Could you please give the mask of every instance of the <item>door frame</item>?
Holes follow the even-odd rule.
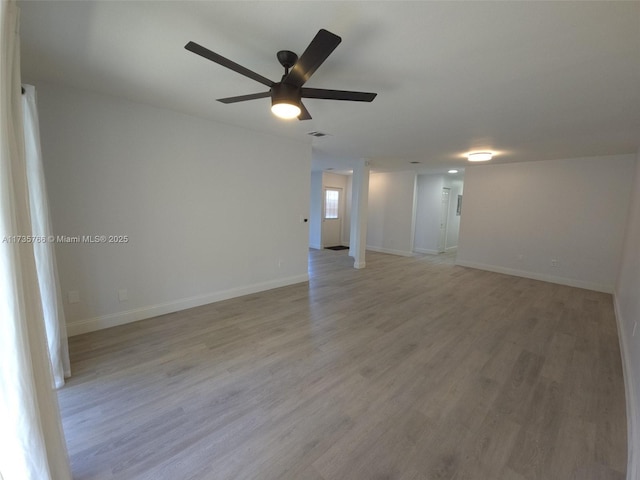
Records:
[[[329,246],[334,246],[332,245],[326,245],[324,236],[325,232],[326,214],[326,194],[327,190],[339,192],[338,207],[338,224],[339,226],[338,245],[343,245],[344,219],[345,211],[344,188],[325,185],[322,190],[322,208],[321,231],[321,246],[323,249]]]
[[[440,224],[440,228],[438,238],[438,253],[446,253],[448,232],[449,217],[451,205],[451,187],[442,187],[441,195],[444,197],[445,191],[448,191],[447,198],[446,211],[443,207],[445,203],[441,197],[440,209],[441,213]],[[444,230],[444,235],[441,234],[442,230]],[[442,238],[442,246],[440,242]]]

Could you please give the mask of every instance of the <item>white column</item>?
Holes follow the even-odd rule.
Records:
[[[322,249],[322,209],[323,195],[322,190],[323,176],[323,172],[311,172],[310,202],[309,231],[309,247],[315,249]]]
[[[362,159],[355,164],[353,172],[352,186],[351,224],[350,233],[350,243],[349,256],[354,257],[354,268],[360,269],[365,267],[366,236],[367,230],[368,195],[369,185],[369,174],[370,172],[369,161]]]

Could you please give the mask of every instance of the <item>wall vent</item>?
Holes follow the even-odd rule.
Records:
[[[308,132],[308,135],[315,137],[321,137],[328,136],[329,134],[318,131],[311,131],[313,132]]]

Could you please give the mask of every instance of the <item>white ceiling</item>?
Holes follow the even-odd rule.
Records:
[[[632,153],[640,146],[640,2],[562,2],[280,1],[227,1],[61,2],[20,1],[23,80],[32,82],[40,80],[92,90],[256,130],[308,141],[307,132],[322,131],[331,135],[313,140],[314,168],[344,169],[353,158],[369,158],[375,170],[417,168],[427,173],[467,164],[462,155],[472,149],[490,149],[498,152],[495,163]],[[342,36],[342,42],[306,85],[310,87],[378,92],[378,97],[371,104],[308,99],[304,102],[314,119],[307,121],[281,121],[271,115],[268,98],[225,106],[214,99],[264,91],[266,87],[183,49],[190,39],[277,82],[283,72],[274,54],[284,48],[301,54],[320,27]]]

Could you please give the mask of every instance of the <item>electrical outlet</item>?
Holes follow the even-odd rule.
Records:
[[[68,291],[68,303],[71,304],[75,304],[80,303],[80,298],[79,291]]]
[[[128,293],[127,289],[119,289],[118,292],[118,296],[119,302],[124,302],[128,300]]]

